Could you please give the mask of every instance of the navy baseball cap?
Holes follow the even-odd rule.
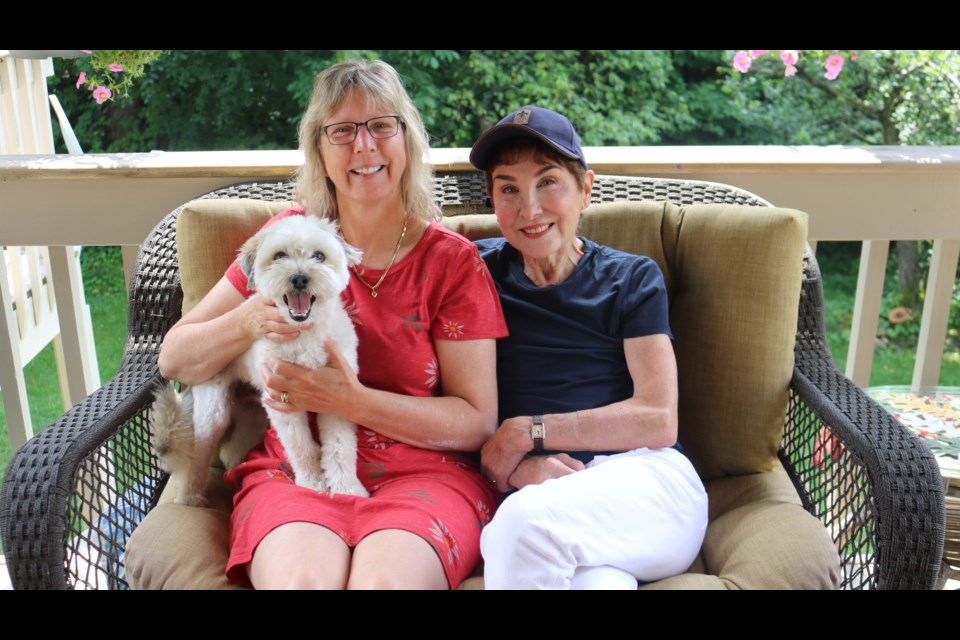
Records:
[[[579,161],[584,167],[588,168],[577,132],[570,121],[564,116],[549,109],[528,105],[505,117],[479,137],[474,144],[469,157],[471,163],[479,169],[488,170],[492,152],[502,142],[518,138],[533,138],[543,142],[564,156]]]

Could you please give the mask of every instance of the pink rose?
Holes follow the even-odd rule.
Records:
[[[85,83],[86,79],[86,73],[82,71],[81,71],[76,82],[76,88],[78,89]]]
[[[108,67],[111,72],[122,72],[123,70],[123,65],[118,63],[112,63]]]
[[[770,50],[751,50],[749,51],[751,58],[756,59],[760,58],[760,57],[765,54]]]
[[[752,61],[750,54],[745,51],[740,51],[735,54],[733,62],[734,68],[742,73],[746,73],[750,68]]]
[[[826,61],[825,65],[826,72],[823,76],[829,80],[832,80],[836,78],[843,68],[845,60],[842,54],[837,53],[829,56]]]
[[[798,60],[799,54],[798,50],[782,50],[780,54],[780,58],[785,65],[789,67],[795,65]],[[787,75],[793,75],[792,73]]]
[[[785,69],[784,76],[789,77],[794,76],[797,72],[797,67],[793,66],[795,65],[788,64]]]
[[[98,86],[93,92],[93,96],[97,103],[97,104],[101,104],[112,97],[112,92],[107,88],[103,86]]]

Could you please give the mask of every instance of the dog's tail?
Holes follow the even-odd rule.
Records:
[[[155,400],[152,411],[151,438],[160,460],[160,466],[173,476],[185,479],[189,477],[195,448],[192,403],[192,396],[189,392],[182,395],[177,392],[172,382],[159,384],[154,392]]]

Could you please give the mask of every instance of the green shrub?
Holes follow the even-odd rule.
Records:
[[[120,247],[116,246],[92,246],[83,248],[81,255],[81,266],[83,274],[85,292],[86,298],[105,296],[111,296],[125,293],[124,275]]]

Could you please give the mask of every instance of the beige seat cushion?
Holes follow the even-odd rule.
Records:
[[[237,589],[244,588],[227,581],[225,573],[229,552],[229,515],[232,510],[232,492],[223,480],[223,469],[211,466],[206,492],[209,502],[209,508],[190,507],[171,503],[176,489],[169,483],[161,497],[160,504],[151,511],[128,539],[125,556],[125,573],[127,581],[132,589],[171,590],[196,589]]]
[[[712,480],[706,483],[710,500],[710,523],[700,555],[687,573],[654,583],[643,585],[643,589],[834,589],[840,584],[839,557],[828,533],[821,523],[802,508],[785,472],[779,468],[771,472]],[[127,545],[126,566],[127,579],[133,589],[212,589],[239,588],[225,579],[229,530],[228,504],[222,498],[213,500],[218,508],[202,509],[165,503],[154,509],[132,535]],[[459,585],[462,590],[483,589],[482,577],[471,577]],[[221,478],[211,478],[212,495],[225,495],[229,492]]]

